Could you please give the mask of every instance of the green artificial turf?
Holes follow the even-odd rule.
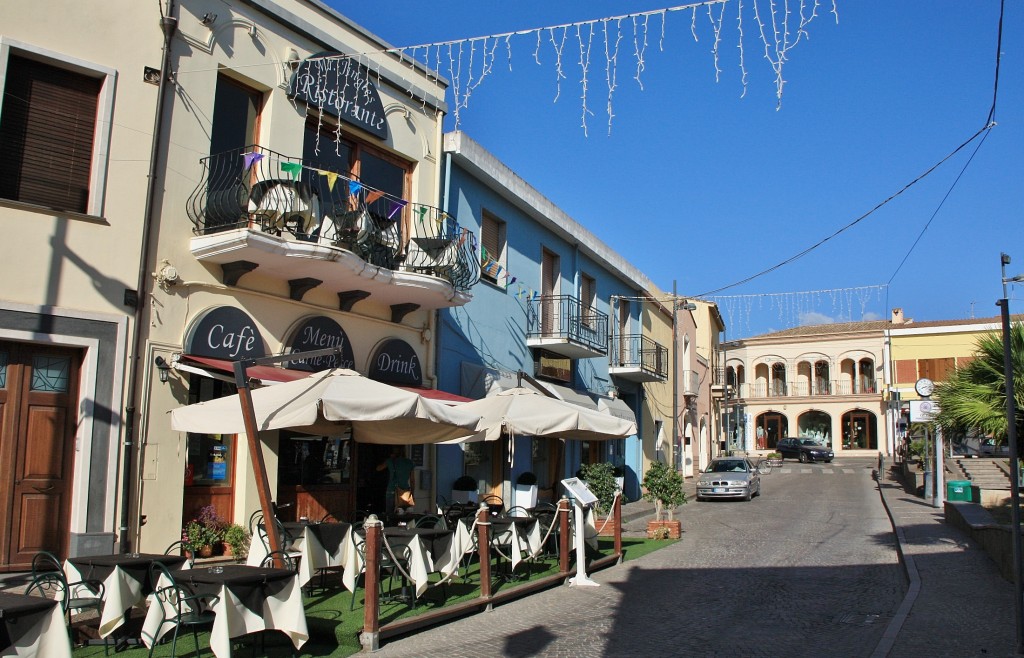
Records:
[[[304,597],[310,639],[297,654],[302,657],[344,657],[361,652],[358,637],[363,625],[363,589],[357,589],[354,609],[350,610],[353,595],[341,587],[336,575],[327,589],[314,591]],[[382,601],[380,605],[380,621],[381,625],[479,598],[479,564],[473,563],[460,576],[452,578],[447,584],[443,603],[441,587],[432,587],[418,600],[415,609],[402,602]],[[253,643],[257,643],[256,654],[274,658],[293,655],[291,645],[285,636],[271,631],[264,634],[264,648],[260,651],[258,636],[248,636],[234,643],[235,655],[252,655]],[[492,594],[558,573],[557,557],[531,563],[528,573],[520,566],[524,579],[511,582],[501,577],[502,569],[492,568]],[[679,540],[653,540],[642,538],[622,538],[624,560],[633,560],[674,543]],[[197,656],[190,631],[179,636],[176,649],[177,656]],[[100,645],[75,648],[74,658],[88,658],[104,656],[104,647]],[[612,538],[599,538],[599,551],[587,551],[591,559],[611,555],[614,544]],[[148,649],[139,645],[115,654],[127,658],[140,658],[148,655]],[[199,633],[200,657],[212,656],[208,642],[209,633]],[[172,655],[168,633],[168,642],[157,646],[153,656],[165,657]],[[440,574],[432,574],[431,579],[436,583],[440,578]],[[393,584],[398,590],[398,581]]]

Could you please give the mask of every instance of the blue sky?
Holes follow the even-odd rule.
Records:
[[[804,38],[787,53],[781,107],[777,107],[774,73],[765,59],[750,0],[744,0],[745,94],[738,61],[737,0],[729,0],[720,37],[718,82],[711,48],[715,37],[705,8],[698,11],[695,43],[689,11],[667,13],[662,39],[660,16],[649,19],[641,89],[636,82],[632,21],[623,22],[609,135],[604,37],[600,32],[591,44],[587,130],[583,130],[578,38],[572,30],[561,59],[565,78],[556,102],[556,56],[546,36],[536,64],[534,35],[511,39],[511,66],[503,41],[491,73],[473,92],[460,115],[460,128],[640,269],[666,292],[675,280],[682,296],[712,292],[780,264],[866,214],[945,158],[985,126],[993,98],[999,0],[836,0],[838,24],[828,0],[821,2]],[[731,339],[808,323],[887,318],[892,306],[918,321],[996,316],[995,300],[1001,296],[999,253],[1004,250],[1015,259],[1007,274],[1024,273],[1024,2],[1006,1],[996,123],[979,149],[980,137],[888,204],[797,260],[749,282],[717,292]],[[419,3],[388,1],[353,3],[328,0],[329,5],[395,47],[435,43],[669,8],[673,3],[601,0]],[[1011,287],[1011,310],[1024,313],[1024,285]],[[767,18],[769,2],[758,0],[762,18]]]

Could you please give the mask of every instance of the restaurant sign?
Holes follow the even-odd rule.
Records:
[[[422,371],[418,356],[408,343],[401,339],[391,338],[382,343],[376,351],[371,361],[368,377],[377,381],[410,386],[422,386]]]
[[[324,316],[316,316],[307,319],[298,326],[288,344],[288,353],[296,353],[338,347],[341,351],[339,355],[331,355],[286,362],[285,367],[289,369],[314,372],[334,368],[354,369],[354,357],[352,348],[346,334],[340,325],[332,319]]]
[[[540,350],[535,365],[535,370],[538,375],[564,382],[570,382],[572,377],[572,373],[571,369],[572,365],[570,359],[545,350]]]
[[[371,80],[371,75],[368,69],[351,58],[336,52],[320,52],[301,62],[291,78],[287,93],[288,97],[307,104],[362,129],[383,140],[388,138],[387,122],[379,92]]]
[[[253,319],[242,310],[229,306],[220,306],[207,309],[195,320],[187,334],[185,344],[185,352],[190,355],[201,356],[237,361],[246,358],[259,358],[267,355],[265,344]]]

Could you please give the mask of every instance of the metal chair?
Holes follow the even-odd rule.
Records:
[[[181,540],[171,543],[164,552],[164,555],[177,555],[186,557],[190,568],[195,566],[195,552],[188,543],[183,540]]]
[[[447,529],[447,524],[444,517],[435,515],[427,515],[412,521],[409,525],[416,528],[434,528]]]
[[[93,610],[98,617],[102,611],[105,590],[104,585],[100,580],[86,579],[71,582],[67,579],[60,561],[53,553],[41,551],[34,555],[32,563],[33,580],[27,592],[31,593],[36,592],[46,597],[60,600],[69,630],[71,626],[72,616],[75,612]],[[109,655],[109,637],[104,639],[105,654]]]
[[[559,543],[560,529],[557,506],[551,503],[541,502],[535,507],[533,513],[538,520],[541,537],[548,536],[548,539],[546,543],[542,554],[546,557],[557,556]],[[550,527],[551,529],[550,535],[547,534]]]
[[[197,655],[199,649],[198,626],[212,624],[216,615],[209,609],[219,601],[220,596],[208,594],[192,594],[177,583],[170,570],[160,562],[154,562],[150,567],[150,578],[154,588],[154,605],[159,606],[160,622],[155,631],[149,654],[151,658],[161,631],[165,624],[174,624],[171,655],[176,655],[176,641],[181,627],[190,627],[193,633]]]
[[[499,495],[491,494],[481,498],[480,502],[489,506],[491,516],[492,515],[500,515],[504,510],[504,504],[503,500]]]

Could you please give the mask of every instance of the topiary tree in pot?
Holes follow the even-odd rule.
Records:
[[[597,463],[582,466],[578,473],[580,478],[586,482],[587,486],[597,499],[597,512],[601,514],[608,514],[611,510],[618,487],[614,473],[614,466],[609,463]]]
[[[658,528],[668,528],[668,537],[677,539],[681,533],[681,522],[673,518],[675,507],[688,503],[683,486],[683,478],[680,473],[661,462],[652,462],[641,484],[645,488],[644,499],[655,504],[655,519],[648,523],[648,535],[652,537],[663,536],[663,532]],[[668,520],[662,518],[667,509]]]

